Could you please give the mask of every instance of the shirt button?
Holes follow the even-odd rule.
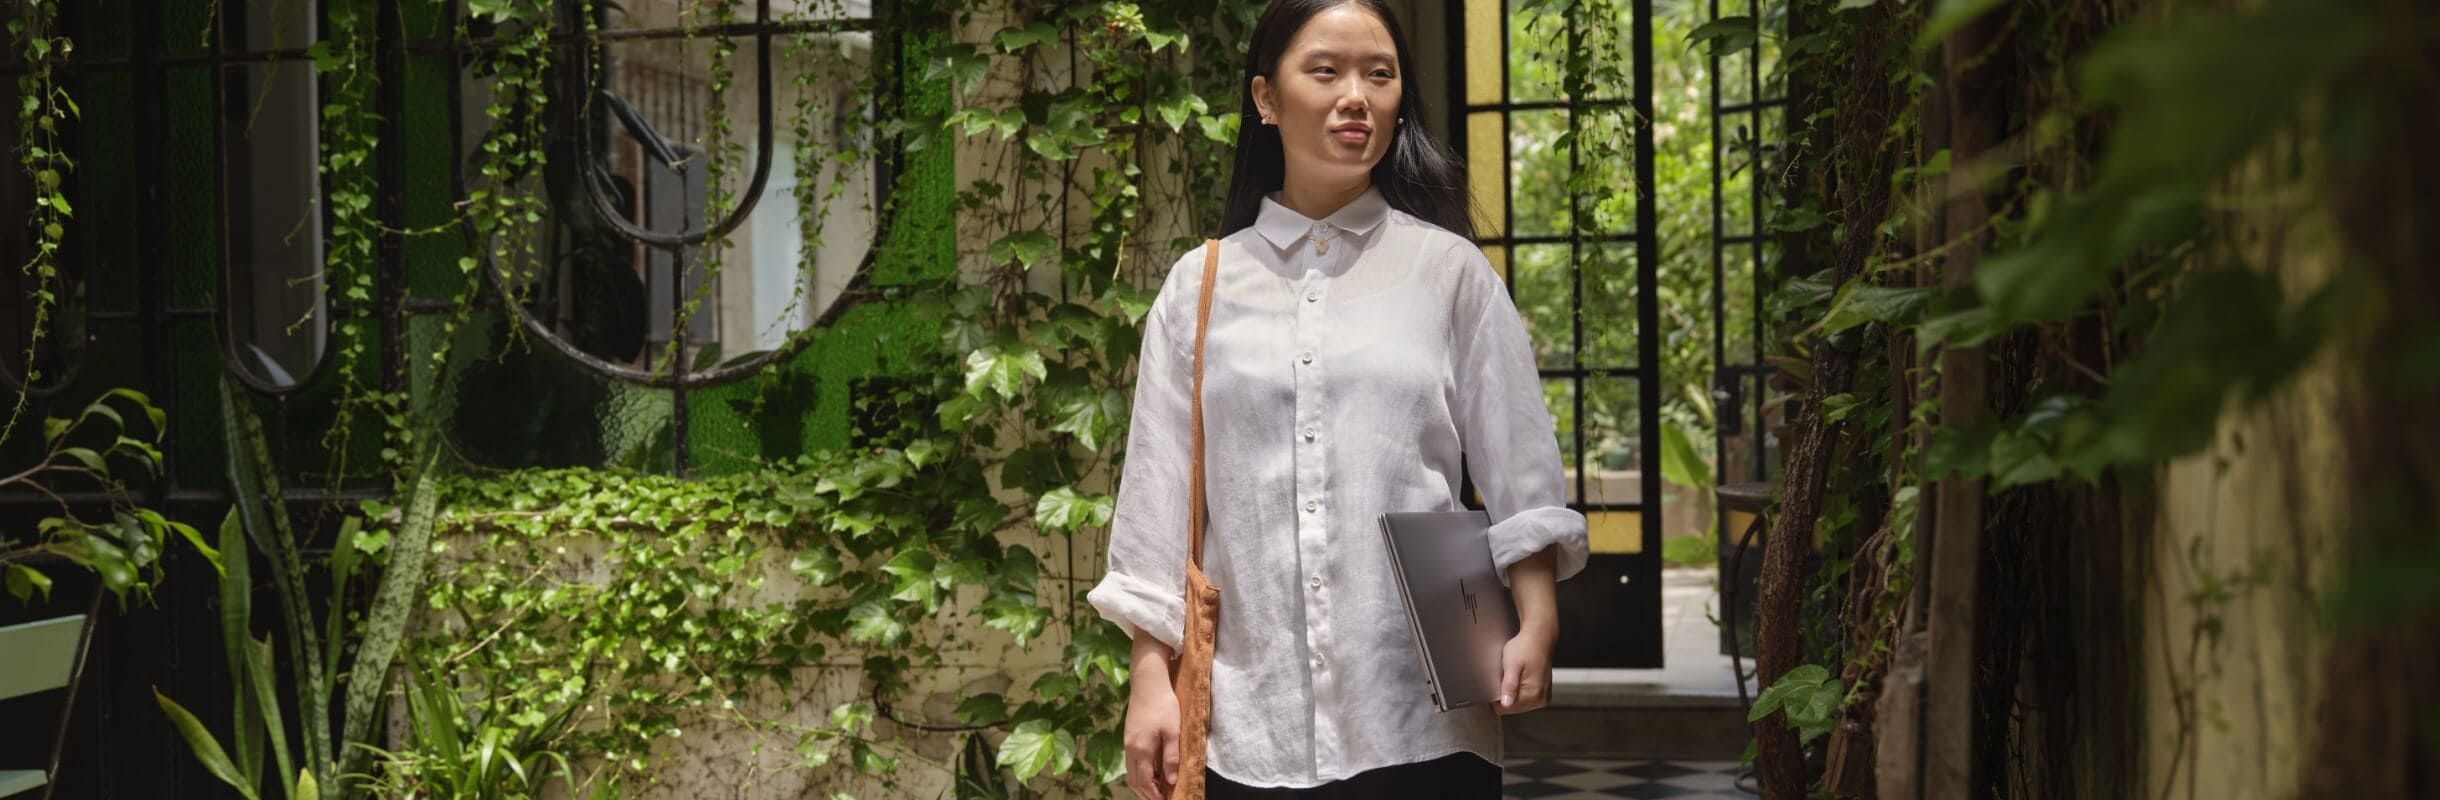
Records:
[[[1309,578],[1309,584],[1312,588],[1317,589],[1321,588],[1322,584],[1322,578],[1316,575]],[[1317,653],[1317,659],[1319,657]]]
[[[1311,292],[1306,295],[1305,299],[1310,303],[1318,302],[1318,292]]]
[[[1305,505],[1305,510],[1308,512],[1313,512],[1318,510],[1318,501],[1308,500]]]
[[[1308,351],[1301,354],[1300,358],[1301,362],[1308,365],[1312,363],[1314,359],[1313,354],[1309,351]]]
[[[1317,428],[1309,426],[1304,429],[1303,434],[1304,439],[1309,442],[1315,440],[1317,435]]]
[[[1325,222],[1315,224],[1315,231],[1325,236],[1330,235],[1332,228],[1332,224]]]

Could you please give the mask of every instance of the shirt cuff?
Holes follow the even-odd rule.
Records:
[[[1182,590],[1166,590],[1140,578],[1122,572],[1108,572],[1086,598],[1102,617],[1120,625],[1131,637],[1148,632],[1175,650],[1180,648],[1183,635],[1184,600]]]
[[[1494,563],[1503,585],[1508,585],[1510,566],[1555,545],[1557,553],[1556,580],[1565,580],[1577,573],[1586,565],[1589,555],[1586,520],[1580,512],[1562,506],[1546,506],[1524,510],[1492,525],[1488,533]]]

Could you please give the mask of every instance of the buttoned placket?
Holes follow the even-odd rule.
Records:
[[[1297,538],[1300,565],[1307,571],[1305,613],[1306,643],[1313,694],[1314,756],[1316,775],[1340,760],[1340,731],[1329,711],[1340,706],[1336,668],[1327,656],[1333,639],[1328,624],[1332,587],[1328,579],[1329,506],[1326,450],[1321,427],[1324,396],[1323,363],[1316,356],[1325,335],[1325,302],[1330,265],[1353,255],[1343,231],[1333,232],[1329,222],[1316,223],[1309,237],[1333,240],[1328,254],[1313,252],[1309,242],[1302,256],[1307,264],[1300,299],[1296,302],[1295,429],[1287,434],[1293,437],[1300,512]]]

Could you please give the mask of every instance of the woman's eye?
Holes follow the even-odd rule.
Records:
[[[1335,74],[1335,70],[1330,67],[1318,67],[1314,69],[1315,74],[1328,75]]]
[[[1372,77],[1382,79],[1389,79],[1395,77],[1386,70],[1377,70],[1372,73]]]

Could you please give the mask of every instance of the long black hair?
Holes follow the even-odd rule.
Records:
[[[1284,149],[1278,128],[1261,124],[1251,85],[1253,77],[1261,75],[1276,85],[1278,64],[1291,40],[1315,15],[1338,6],[1355,4],[1381,19],[1395,48],[1402,83],[1399,114],[1403,121],[1394,123],[1390,149],[1372,169],[1372,182],[1391,207],[1471,239],[1474,232],[1465,164],[1428,132],[1426,106],[1413,71],[1410,47],[1396,17],[1382,0],[1272,0],[1253,27],[1240,87],[1243,93],[1234,164],[1221,227],[1223,236],[1252,226],[1257,218],[1265,195],[1283,188],[1285,168]]]

